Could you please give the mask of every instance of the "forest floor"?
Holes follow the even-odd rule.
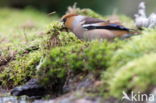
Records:
[[[93,103],[94,100],[97,103],[114,103],[121,100],[123,95],[123,91],[128,94],[130,94],[132,90],[137,93],[151,93],[155,89],[156,81],[155,82],[156,76],[155,74],[156,70],[156,29],[146,29],[142,30],[139,34],[125,40],[116,39],[113,41],[92,41],[88,42],[79,40],[74,34],[69,31],[64,30],[61,23],[59,21],[60,17],[55,14],[49,16],[46,14],[37,11],[33,9],[28,8],[21,11],[12,9],[4,8],[0,10],[0,79],[0,88],[7,90],[9,90],[19,85],[23,85],[31,79],[34,78],[38,79],[40,84],[45,87],[49,91],[48,96],[44,96],[43,99],[50,99],[55,98],[50,102],[57,103]],[[104,19],[108,19],[108,17],[103,16],[89,9],[82,9],[84,10],[77,9],[77,12],[83,15]],[[129,17],[122,15],[115,15],[120,19],[124,26],[131,28],[136,29],[133,19]],[[63,101],[67,101],[66,98],[70,102],[60,102]],[[0,96],[3,96],[2,92]]]

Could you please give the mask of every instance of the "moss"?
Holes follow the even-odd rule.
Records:
[[[0,75],[0,82],[3,87],[7,87],[8,88],[16,86],[22,84],[26,82],[34,76],[35,76],[35,72],[36,70],[35,68],[36,66],[39,62],[42,55],[41,51],[35,51],[33,52],[32,52],[23,56],[16,56],[16,60],[11,61],[8,65],[6,68],[5,66],[5,68]]]
[[[16,35],[16,33],[9,38],[10,39],[15,36],[14,40],[13,41],[15,42],[5,41],[6,37],[2,37],[4,40],[0,46],[1,48],[2,46],[1,56],[4,58],[0,58],[5,60],[7,56],[8,57],[12,59],[8,61],[7,59],[7,63],[5,63],[5,66],[3,70],[1,68],[0,80],[0,84],[5,87],[13,87],[17,85],[25,83],[27,81],[32,78],[35,74],[35,70],[36,66],[40,60],[40,57],[44,54],[40,53],[43,52],[47,53],[46,49],[45,48],[51,49],[52,47],[68,45],[75,43],[80,43],[82,42],[78,39],[77,39],[75,35],[70,32],[68,32],[62,28],[62,24],[60,22],[54,21],[56,22],[52,22],[48,27],[48,32],[46,35],[44,32],[41,34],[34,33],[34,30],[36,33],[39,27],[40,29],[40,23],[35,24],[36,27],[37,25],[37,28],[30,30],[26,30],[25,32],[29,40],[25,42],[25,38],[22,37],[25,35]],[[13,14],[8,13],[12,11],[12,10],[7,9],[3,9],[1,13],[0,14],[1,15],[8,17],[8,16],[17,15],[22,18],[23,21],[26,21],[27,18],[34,19],[33,17],[36,17],[36,15],[40,15],[41,16],[35,19],[40,19],[45,20],[41,17],[45,15],[43,13],[43,15],[38,12],[35,12],[32,17],[26,16],[25,18],[25,14],[31,13],[35,11],[32,10],[32,12],[29,10],[28,9],[21,13],[21,11],[15,10]],[[24,44],[19,44],[23,39],[24,39]],[[5,32],[6,34],[11,33],[9,32]],[[3,62],[0,62],[0,64],[4,64]],[[13,21],[11,24],[15,24]],[[13,28],[17,26],[11,26]],[[19,37],[21,41],[15,39],[19,39]],[[5,19],[1,17],[0,19]],[[50,21],[49,19],[46,21]],[[20,32],[20,34],[22,33],[24,32]],[[27,35],[31,35],[31,39],[30,36]],[[54,19],[56,19],[55,16]],[[11,20],[7,21],[10,22],[10,21]],[[4,28],[2,27],[0,27],[0,28]],[[42,27],[41,27],[42,29],[44,28]],[[44,31],[46,31],[45,28]],[[42,51],[40,50],[41,48],[42,50]],[[6,10],[6,14],[5,12]]]
[[[156,36],[155,34],[156,30],[154,29],[150,29],[152,30],[148,30],[144,31],[142,35],[135,36],[120,46],[122,47],[118,49],[114,54],[110,62],[109,63],[110,66],[108,70],[117,70],[122,66],[129,62],[130,61],[134,59],[142,56],[149,53],[155,52],[156,48],[155,46],[156,44]]]
[[[101,19],[105,19],[105,17],[101,15],[90,9],[79,9],[77,10],[78,14],[79,14],[87,16]]]
[[[47,32],[48,30],[47,35],[46,43],[45,47],[50,49],[50,48],[58,46],[62,46],[69,45],[75,43],[79,43],[81,42],[73,33],[69,32],[67,32],[65,28],[63,26],[61,22],[55,21],[51,23],[48,27]]]
[[[106,69],[109,61],[114,51],[118,47],[120,43],[111,43],[106,41],[102,42],[94,41],[95,42],[85,43],[73,44],[73,45],[62,47],[57,47],[52,49],[42,62],[42,63],[40,66],[38,73],[39,77],[44,85],[46,86],[49,85],[53,85],[52,81],[58,80],[56,79],[57,77],[60,81],[61,78],[65,79],[68,73],[69,72],[78,73],[87,71],[91,72],[101,70],[101,71]]]
[[[155,79],[156,77],[155,73],[156,71],[155,66],[156,68],[156,53],[152,53],[150,54],[146,54],[146,55],[132,61],[128,63],[122,67],[117,72],[112,75],[114,75],[110,81],[110,91],[111,95],[116,96],[120,96],[122,95],[122,91],[125,91],[132,90],[136,92],[144,92],[149,89],[152,85],[156,85]]]
[[[124,64],[129,61],[133,59],[141,56],[148,53],[155,52],[156,48],[155,46],[156,44],[156,29],[150,29],[152,30],[147,30],[142,33],[144,34],[135,37],[130,40],[125,44],[124,44],[122,48],[118,50],[116,54],[115,54],[113,59],[112,60],[112,64],[115,65],[116,65],[116,64],[120,66],[120,65]],[[123,60],[125,61],[121,61],[121,62],[120,64],[120,60]]]
[[[116,16],[120,18],[118,19],[122,21],[121,22],[124,26],[128,28],[133,29],[135,30],[136,28],[134,21],[132,18],[125,15],[118,15]]]
[[[150,29],[144,30],[141,35],[135,36],[130,39],[123,41],[118,40],[113,42],[103,41],[95,41],[89,42],[81,41],[72,33],[65,29],[59,21],[51,22],[51,20],[43,14],[37,13],[39,12],[34,13],[34,10],[26,10],[20,15],[21,11],[13,11],[16,12],[12,14],[8,13],[11,10],[5,10],[2,12],[0,12],[0,20],[2,24],[0,27],[2,33],[7,35],[0,35],[2,42],[0,46],[2,55],[0,56],[6,57],[13,52],[14,59],[10,61],[0,75],[0,84],[4,87],[13,87],[22,84],[26,82],[30,79],[35,77],[39,78],[40,82],[46,87],[50,87],[55,91],[60,90],[68,77],[72,75],[76,76],[81,73],[86,73],[91,72],[100,76],[102,75],[102,80],[103,85],[100,89],[106,90],[109,95],[120,97],[123,90],[127,91],[132,90],[145,92],[151,85],[155,85],[155,77],[154,72],[155,74],[156,58],[155,60],[156,54],[155,53],[156,49],[155,44],[156,46],[156,29]],[[109,17],[104,17],[93,11],[89,9],[75,9],[79,14],[97,18],[105,19]],[[133,21],[129,18],[125,16],[119,16],[122,22],[129,27],[135,28]],[[23,24],[23,21],[30,20],[32,24],[31,25]],[[51,23],[46,30],[42,25],[47,25],[50,21]],[[40,32],[40,30],[47,31],[47,33],[42,32],[41,34],[35,32]],[[8,24],[11,24],[11,28],[7,32],[8,28]],[[52,20],[56,20],[55,15]],[[26,14],[29,13],[32,17]],[[20,17],[17,19],[14,17]],[[9,19],[14,18],[15,20]],[[13,34],[11,33],[17,31]],[[46,22],[43,21],[46,20]],[[12,35],[12,37],[9,36]]]
[[[0,23],[1,21],[0,30],[0,42],[1,40],[0,47],[0,58],[2,61],[0,60],[0,66],[4,66],[11,60],[15,58],[16,54],[23,51],[24,53],[25,51],[25,50],[31,46],[37,45],[41,43],[44,37],[44,33],[46,25],[53,20],[56,20],[58,16],[54,15],[51,18],[47,16],[47,14],[42,13],[36,10],[28,8],[23,10],[19,10],[6,8],[1,8],[0,11]]]
[[[144,59],[144,55],[148,55],[150,53],[155,53],[156,49],[155,44],[156,46],[156,34],[155,36],[156,29],[150,29],[143,31],[142,35],[135,36],[133,37],[129,40],[121,45],[121,46],[113,55],[109,63],[108,69],[107,70],[103,72],[103,80],[105,83],[105,89],[111,91],[111,95],[116,95],[117,93],[118,97],[120,93],[124,90],[133,89],[131,90],[138,88],[133,88],[134,84],[136,86],[137,84],[139,89],[139,87],[143,90],[148,88],[146,85],[145,83],[145,85],[141,87],[141,86],[143,82],[132,82],[133,84],[130,83],[131,79],[133,80],[134,75],[132,75],[133,71],[132,69],[126,70],[128,69],[126,69],[129,65],[133,64],[138,66],[135,68],[136,67],[132,68],[137,70],[136,71],[138,72],[146,71],[149,67],[150,68],[148,63],[147,61],[149,60]],[[146,79],[145,80],[149,79],[150,78],[146,77],[142,77],[140,78],[144,78],[140,80]],[[118,77],[122,80],[121,81],[117,81],[119,80]],[[125,72],[120,73],[118,72],[123,71]],[[138,59],[138,60],[139,61],[135,60],[136,59]],[[133,62],[134,60],[135,62],[135,63]],[[137,69],[137,68],[141,68],[139,69]],[[144,66],[143,64],[144,61]],[[152,57],[151,55],[150,57]],[[141,58],[139,59],[137,58]],[[140,62],[142,63],[139,63]],[[144,68],[145,67],[147,68]],[[121,79],[122,78],[124,79]]]
[[[77,7],[76,7],[75,3],[73,6],[69,6],[67,12],[65,13],[74,13],[87,16],[96,18],[100,18],[103,19],[104,17],[103,16],[88,8],[82,9],[81,9]]]

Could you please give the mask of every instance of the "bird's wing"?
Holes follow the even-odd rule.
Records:
[[[110,23],[106,21],[95,21],[97,22],[93,21],[89,23],[86,23],[89,21],[87,21],[83,23],[82,26],[83,28],[87,30],[98,29],[102,29],[115,30],[122,30],[129,31],[129,29],[119,24],[116,24]]]
[[[102,25],[94,24],[86,24],[82,25],[83,28],[87,30],[98,29],[102,29],[115,30],[120,30],[129,31],[129,29],[121,25],[115,24]]]
[[[81,21],[85,22],[82,24],[91,24],[104,22],[106,21],[100,19],[88,17],[86,17]]]

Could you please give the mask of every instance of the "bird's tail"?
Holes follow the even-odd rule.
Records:
[[[138,35],[142,33],[141,32],[140,30],[133,29],[129,29],[129,33],[134,35]]]
[[[142,33],[138,30],[134,29],[130,29],[128,34],[123,35],[120,39],[126,39],[131,37],[134,36],[141,34]]]

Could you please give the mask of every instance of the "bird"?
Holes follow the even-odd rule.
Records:
[[[79,39],[84,40],[89,40],[87,41],[94,40],[102,40],[104,39],[111,40],[117,37],[121,38],[124,37],[129,37],[130,33],[130,29],[123,26],[120,23],[112,22],[108,20],[103,20],[96,18],[94,18],[77,14],[73,13],[71,13],[64,15],[61,19],[61,20],[66,28],[73,32]]]

